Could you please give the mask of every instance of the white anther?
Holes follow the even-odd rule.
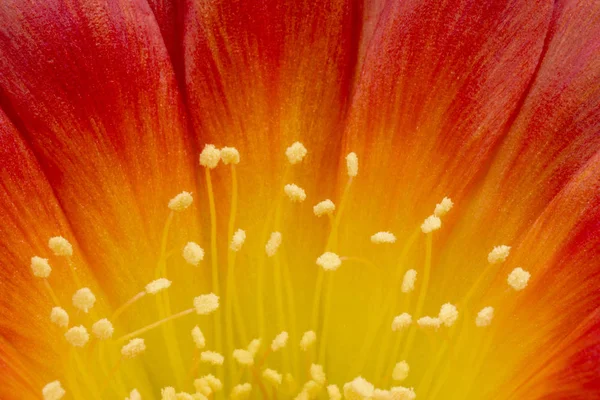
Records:
[[[393,371],[392,376],[395,381],[402,381],[407,378],[410,369],[408,364],[405,360],[398,362],[395,366]]]
[[[422,232],[426,234],[437,230],[441,228],[441,219],[434,215],[430,215],[432,216],[427,217],[422,224],[421,227]]]
[[[508,275],[507,282],[514,290],[519,291],[524,289],[527,285],[531,275],[528,271],[526,271],[519,267],[517,267]]]
[[[371,238],[371,242],[375,244],[391,243],[395,243],[396,242],[396,238],[394,234],[390,232],[382,231],[383,232],[378,232],[372,235]]]
[[[307,351],[309,347],[313,345],[316,341],[316,333],[313,331],[306,331],[303,335],[300,342],[300,347],[303,351]]]
[[[300,187],[295,184],[286,184],[284,187],[284,191],[285,193],[292,202],[296,203],[303,202],[306,198],[306,194],[304,190]]]
[[[105,340],[111,338],[113,334],[114,330],[112,323],[108,319],[104,318],[99,320],[92,325],[92,332],[97,338],[101,340]]]
[[[73,249],[71,244],[68,240],[61,236],[56,236],[49,239],[48,245],[52,252],[57,256],[72,256],[73,252]]]
[[[490,306],[488,306],[479,311],[477,315],[476,320],[475,322],[477,327],[485,327],[490,325],[494,316],[494,308]]]
[[[316,264],[322,268],[327,271],[335,271],[341,266],[342,262],[340,257],[336,254],[332,252],[326,252],[319,256],[316,261]]]
[[[426,316],[417,320],[417,324],[422,328],[428,329],[432,329],[436,330],[441,326],[442,322],[439,317],[435,317]]]
[[[190,264],[196,266],[203,260],[204,256],[204,251],[197,243],[193,242],[189,242],[183,247],[182,255],[185,261]]]
[[[177,400],[176,390],[172,387],[166,387],[161,389],[161,400]]]
[[[122,346],[121,353],[124,358],[129,359],[136,357],[141,354],[146,350],[145,340],[141,338],[134,338],[129,341],[126,345]]]
[[[68,326],[69,322],[69,316],[68,314],[63,308],[59,307],[53,307],[51,311],[50,318],[51,322],[55,324],[60,327],[65,328]]]
[[[279,386],[281,383],[283,378],[281,374],[275,370],[267,368],[263,371],[262,375],[265,380],[274,386]]]
[[[219,306],[219,297],[213,293],[201,295],[194,298],[194,301],[193,301],[197,314],[202,315],[207,315],[215,311]]]
[[[376,388],[373,393],[370,399],[375,400],[394,400],[390,391]]]
[[[395,317],[392,323],[392,331],[399,331],[406,328],[412,324],[412,316],[407,313],[403,313]]]
[[[248,366],[252,366],[254,362],[254,355],[249,351],[245,349],[235,349],[233,352],[233,358],[241,365]]]
[[[441,321],[446,327],[451,327],[455,323],[457,319],[459,314],[457,308],[453,304],[449,303],[445,303],[441,308],[438,317]]]
[[[207,376],[202,377],[194,380],[194,386],[196,390],[196,392],[202,395],[208,397],[209,395],[210,397],[213,392],[213,390],[206,377]]]
[[[212,351],[205,351],[201,353],[201,361],[204,362],[214,365],[222,365],[224,361],[224,357],[219,353]]]
[[[324,385],[326,381],[326,377],[323,366],[318,364],[311,364],[310,371],[310,375],[312,380],[318,384],[319,386],[323,386]]]
[[[169,280],[165,278],[160,278],[148,283],[145,287],[145,289],[146,293],[151,294],[155,294],[170,287],[172,282]]]
[[[390,390],[392,394],[394,400],[415,400],[416,398],[416,393],[415,393],[413,388],[399,387],[392,387]]]
[[[56,380],[45,385],[42,390],[43,400],[61,400],[66,393],[62,386],[60,381]]]
[[[348,400],[365,400],[370,399],[375,389],[373,385],[365,379],[359,376],[350,382],[346,383],[343,387],[344,393],[344,397]]]
[[[305,157],[307,153],[307,149],[305,147],[302,143],[297,141],[287,148],[285,153],[288,160],[290,164],[294,165],[302,161],[304,157]]]
[[[436,204],[435,210],[434,211],[434,215],[438,217],[441,217],[447,214],[452,208],[454,204],[453,203],[451,199],[447,197],[444,197],[440,203]]]
[[[195,326],[192,330],[191,332],[193,340],[195,344],[198,349],[202,349],[206,346],[205,338],[201,330],[198,326]]]
[[[221,161],[222,159],[223,164],[227,165],[230,164],[238,164],[240,161],[240,155],[238,150],[234,147],[223,147],[220,151]]]
[[[501,263],[505,261],[509,255],[511,247],[509,246],[504,245],[500,245],[493,248],[491,252],[488,255],[488,262],[492,264],[494,264]]]
[[[64,335],[66,339],[72,346],[77,347],[82,347],[86,345],[89,340],[89,335],[86,328],[81,325],[80,326],[76,326],[69,329]]]
[[[130,393],[129,397],[128,397],[124,400],[142,400],[142,399],[141,395],[137,389],[133,389]]]
[[[233,235],[230,246],[230,249],[235,252],[236,252],[240,251],[246,239],[246,233],[243,229],[238,229]]]
[[[320,217],[324,215],[332,215],[335,210],[335,205],[331,200],[327,199],[318,203],[313,207],[313,211],[316,216]]]
[[[272,351],[275,352],[286,346],[288,340],[289,334],[285,331],[284,331],[280,333],[273,339],[271,346]]]
[[[358,158],[356,154],[357,153],[351,152],[346,157],[346,159],[347,173],[349,177],[353,177],[357,176],[358,172]]]
[[[230,395],[231,400],[247,400],[249,397],[252,389],[251,384],[247,383],[243,383],[245,384],[239,384],[233,387],[233,388]]]
[[[200,378],[202,380],[204,380],[213,393],[216,392],[220,391],[223,389],[223,385],[221,381],[213,375],[211,373]]]
[[[265,247],[266,253],[268,257],[271,257],[275,255],[278,249],[282,242],[282,236],[280,232],[272,232],[268,241]]]
[[[330,400],[341,400],[342,396],[340,390],[338,386],[334,384],[332,384],[327,386],[327,391],[329,399]]]
[[[261,339],[259,338],[255,338],[248,344],[247,349],[253,356],[256,356],[260,348],[261,344]]]
[[[76,291],[72,297],[72,302],[75,307],[80,310],[86,313],[94,306],[96,300],[95,296],[89,288],[85,287],[80,289]]]
[[[195,400],[193,396],[190,394],[186,392],[180,392],[176,394],[176,400]]]
[[[171,199],[168,204],[168,208],[173,211],[180,212],[188,208],[192,204],[193,200],[192,193],[185,191],[183,191]]]
[[[408,293],[413,291],[415,287],[415,284],[417,275],[417,271],[413,269],[410,269],[406,271],[404,275],[403,280],[401,287],[401,291],[404,293]]]
[[[317,398],[318,394],[323,387],[322,385],[318,383],[313,380],[309,380],[303,385],[303,389],[301,390],[306,393],[307,393],[309,399],[313,399]]]
[[[211,144],[204,145],[204,147],[199,157],[199,161],[200,165],[210,169],[214,169],[219,163],[221,157],[220,150],[215,147],[215,146]]]
[[[31,257],[31,269],[34,275],[35,276],[41,278],[48,278],[52,270],[51,266],[49,264],[48,259],[42,258],[37,256]]]

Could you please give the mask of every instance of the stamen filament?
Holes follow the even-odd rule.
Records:
[[[192,313],[196,308],[191,308],[186,310],[185,310],[162,319],[121,337],[117,339],[117,342],[123,342],[138,336],[151,330],[165,323]]]
[[[119,316],[128,308],[140,299],[146,295],[146,291],[141,291],[126,302],[122,305],[112,314],[111,319],[113,322]]]

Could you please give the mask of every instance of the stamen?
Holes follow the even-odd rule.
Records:
[[[175,389],[172,387],[166,387],[162,389],[161,390],[161,400],[177,400],[176,393]]]
[[[89,340],[89,335],[86,328],[81,325],[74,327],[70,328],[64,335],[66,339],[72,346],[77,347],[82,347],[86,345]]]
[[[173,211],[180,212],[188,208],[192,204],[193,200],[192,193],[185,191],[183,191],[171,199],[168,204],[168,208]]]
[[[243,229],[238,229],[234,234],[230,245],[230,249],[235,252],[236,252],[240,251],[246,239],[246,233]]]
[[[403,360],[403,361],[398,362],[395,366],[392,374],[392,378],[396,381],[402,381],[406,379],[409,373],[410,368],[407,362]]]
[[[268,382],[274,386],[279,386],[282,382],[283,377],[280,373],[272,369],[267,368],[263,371],[262,375],[265,379]]]
[[[376,388],[373,393],[371,399],[376,400],[391,400],[393,399],[392,395],[390,391]]]
[[[75,292],[72,298],[72,302],[75,307],[80,310],[86,313],[94,306],[96,300],[95,296],[89,288],[85,287],[80,289]]]
[[[342,396],[340,390],[338,386],[334,384],[332,384],[327,386],[327,390],[329,398],[329,400],[341,400]]]
[[[60,381],[56,380],[45,385],[42,390],[43,400],[58,400],[62,399],[66,392],[63,388]]]
[[[50,318],[51,322],[55,324],[60,327],[64,328],[68,327],[69,321],[69,316],[67,312],[62,308],[57,306],[52,308]]]
[[[316,264],[321,267],[326,271],[335,271],[341,266],[342,262],[340,257],[336,254],[332,252],[326,252],[319,256],[316,261]]]
[[[202,377],[194,380],[194,386],[197,392],[198,393],[208,397],[212,394],[213,390],[209,383],[206,376]]]
[[[193,302],[196,310],[197,314],[202,315],[207,315],[215,311],[219,306],[219,297],[213,293],[202,295],[195,297]]]
[[[350,178],[357,176],[358,172],[358,158],[356,154],[357,153],[351,152],[346,157],[347,173]]]
[[[322,385],[313,380],[309,380],[304,384],[303,389],[304,390],[301,390],[307,394],[309,399],[315,399],[322,388]]]
[[[51,266],[49,264],[48,259],[42,258],[37,256],[31,257],[31,269],[34,275],[35,276],[41,278],[48,278],[52,270]]]
[[[449,303],[445,303],[441,308],[438,317],[446,327],[451,327],[455,323],[457,319],[459,314],[457,308],[453,305]]]
[[[97,338],[101,340],[105,340],[111,338],[113,334],[114,330],[112,323],[108,319],[104,318],[99,320],[92,325],[92,332]]]
[[[211,144],[207,144],[203,149],[199,157],[199,161],[200,165],[205,167],[209,169],[213,169],[217,166],[219,162],[221,157],[220,152],[215,146]]]
[[[257,338],[251,341],[247,347],[247,350],[251,353],[253,357],[255,357],[259,350],[261,345],[261,339]]]
[[[349,382],[343,385],[344,397],[348,400],[362,400],[371,398],[375,388],[372,384],[365,379],[360,376]]]
[[[371,236],[371,242],[375,244],[380,244],[387,243],[391,244],[396,242],[396,238],[394,234],[390,232],[378,232]]]
[[[409,293],[413,291],[415,287],[415,284],[417,275],[417,271],[413,269],[410,269],[406,271],[404,275],[403,280],[401,287],[401,291],[404,293]]]
[[[447,214],[452,208],[454,204],[453,203],[451,199],[447,197],[444,197],[440,203],[436,204],[435,210],[434,211],[434,215],[437,217],[441,217]]]
[[[523,290],[528,284],[531,274],[519,267],[517,267],[508,275],[507,282],[514,290],[519,291]]]
[[[416,398],[416,393],[415,393],[413,388],[397,387],[392,387],[391,390],[393,397],[394,400],[415,400]]]
[[[431,215],[425,219],[421,226],[421,229],[423,233],[427,234],[440,229],[441,227],[441,222],[440,218],[434,215]]]
[[[221,381],[213,375],[212,374],[208,374],[198,379],[204,381],[213,393],[220,391],[223,389],[223,385]],[[207,396],[211,394],[210,392]]]
[[[426,316],[417,320],[417,324],[422,328],[428,329],[432,329],[436,330],[441,326],[442,322],[440,318],[434,317]]]
[[[145,289],[146,293],[151,294],[155,294],[170,287],[172,282],[169,280],[165,278],[160,278],[148,283],[145,287]]]
[[[243,349],[235,349],[233,352],[233,357],[240,365],[247,366],[252,366],[254,363],[254,356],[250,351]]]
[[[297,141],[287,148],[285,153],[288,160],[290,164],[294,165],[300,163],[307,154],[307,150],[302,143]]]
[[[300,187],[295,184],[286,184],[284,187],[284,191],[285,193],[292,202],[297,203],[303,202],[306,198],[306,194],[304,190]]]
[[[142,398],[138,390],[137,389],[133,389],[130,393],[129,397],[126,398],[126,400],[142,400]]]
[[[327,214],[328,215],[332,215],[335,210],[335,205],[331,200],[327,199],[318,203],[313,207],[313,211],[316,216],[320,217]]]
[[[284,331],[280,333],[273,339],[271,346],[272,351],[275,352],[286,346],[289,337],[288,332]]]
[[[233,388],[230,395],[231,399],[232,400],[245,400],[249,398],[251,391],[252,387],[249,383],[245,383],[243,384],[239,384],[233,387]]]
[[[399,331],[408,327],[412,324],[412,318],[410,314],[406,313],[403,313],[395,317],[392,323],[392,331],[395,331],[393,332]]]
[[[61,256],[70,257],[73,253],[73,249],[71,244],[68,240],[61,236],[56,236],[49,239],[48,245],[52,252],[57,256]]]
[[[275,232],[271,233],[270,237],[265,247],[266,253],[268,257],[273,257],[276,253],[278,249],[282,242],[282,236],[280,232]]]
[[[502,246],[497,246],[493,248],[493,249],[488,255],[488,262],[491,264],[496,264],[501,263],[505,261],[509,255],[511,247],[504,245],[500,245]]]
[[[204,259],[204,251],[197,243],[193,242],[188,242],[183,249],[182,254],[185,261],[189,264],[196,266]]]
[[[195,326],[192,330],[191,332],[193,340],[195,344],[198,349],[202,350],[205,346],[206,345],[205,338],[201,330],[198,326]]]
[[[126,345],[122,346],[121,353],[124,358],[129,359],[136,357],[141,354],[146,350],[145,340],[141,338],[134,338],[129,341]]]
[[[325,374],[323,366],[318,364],[311,364],[310,371],[310,375],[313,381],[315,381],[318,385],[323,386],[326,382],[326,374]]]
[[[303,351],[307,351],[309,347],[313,345],[316,341],[316,333],[313,331],[308,331],[304,333],[300,342],[300,347]]]
[[[176,399],[179,400],[194,400],[194,397],[190,394],[186,392],[180,392],[176,394]]]
[[[224,361],[224,358],[220,353],[212,351],[205,351],[201,353],[201,361],[204,362],[214,365],[222,365]]]
[[[490,325],[492,321],[494,314],[494,308],[490,306],[488,306],[479,311],[476,318],[476,326],[479,327],[485,327]]]
[[[222,159],[223,164],[227,165],[230,164],[235,165],[239,163],[240,161],[240,155],[238,150],[234,147],[223,147],[220,151],[221,161]]]

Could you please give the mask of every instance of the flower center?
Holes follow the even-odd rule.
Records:
[[[167,399],[246,398],[346,399],[387,399],[444,398],[448,380],[458,386],[457,398],[466,398],[476,388],[473,374],[461,368],[478,371],[492,344],[493,305],[476,308],[472,301],[487,283],[486,276],[507,259],[511,248],[501,244],[488,253],[488,268],[477,275],[470,290],[448,301],[438,301],[430,289],[436,232],[442,228],[442,219],[454,206],[448,197],[436,205],[432,214],[400,238],[390,231],[373,232],[366,255],[353,252],[353,240],[340,234],[340,225],[351,196],[353,181],[358,174],[358,157],[353,153],[346,155],[346,185],[337,203],[327,198],[313,203],[312,212],[317,228],[326,230],[320,253],[306,266],[302,244],[286,242],[286,234],[293,228],[284,224],[284,206],[301,207],[307,200],[307,192],[296,183],[286,182],[261,228],[247,231],[236,226],[238,207],[238,181],[236,169],[241,157],[236,148],[206,145],[200,155],[206,186],[211,226],[206,245],[190,241],[174,252],[169,250],[172,225],[184,222],[186,210],[194,203],[192,194],[184,191],[170,200],[153,280],[108,315],[97,315],[95,294],[81,282],[72,299],[72,307],[62,306],[48,280],[52,269],[48,260],[35,255],[30,262],[33,274],[41,279],[54,303],[50,318],[63,331],[67,347],[65,374],[41,389],[45,400],[59,400],[69,391],[74,398],[157,398]],[[169,261],[173,257],[181,257],[189,266],[210,268],[210,291],[185,300],[189,307],[175,310],[172,301],[182,294],[169,278]],[[217,213],[219,202],[213,189],[212,173],[221,161],[230,167],[231,183],[226,237],[219,232]],[[73,246],[61,236],[50,238],[49,247],[56,257],[64,258],[73,271]],[[155,361],[176,378],[169,386],[157,387],[160,371],[147,372],[144,361],[145,357]],[[298,168],[309,151],[297,141],[286,150],[289,168]],[[512,290],[524,290],[530,277],[528,272],[516,267],[506,279]],[[154,318],[151,323],[126,331],[142,303]],[[291,267],[317,269],[312,281],[298,283]],[[85,315],[80,325],[70,324],[73,312]],[[247,279],[239,271],[241,264],[254,272]],[[363,301],[368,307],[356,306]],[[258,238],[249,244],[247,238]],[[361,272],[345,274],[344,270]]]

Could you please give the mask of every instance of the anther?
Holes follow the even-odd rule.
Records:
[[[213,169],[217,166],[219,162],[221,157],[220,152],[221,151],[211,144],[204,145],[204,147],[199,157],[199,161],[200,165],[205,167],[209,169]]]
[[[245,349],[235,349],[233,352],[233,357],[240,365],[247,366],[252,366],[254,363],[254,355],[249,351]]]
[[[48,245],[52,252],[57,256],[72,256],[73,252],[73,249],[71,244],[68,240],[61,236],[56,236],[49,239]]]
[[[300,342],[300,347],[303,351],[307,351],[309,347],[313,345],[316,341],[316,333],[313,331],[308,331],[303,334],[303,335]]]
[[[284,191],[285,193],[292,202],[297,203],[303,202],[306,198],[306,195],[305,190],[295,184],[286,184],[284,187]]]
[[[196,346],[200,350],[204,348],[206,344],[204,335],[203,334],[201,330],[198,326],[196,326],[192,329],[191,334],[194,342]]]
[[[410,314],[406,313],[402,313],[394,318],[392,324],[392,331],[396,332],[406,328],[412,324],[412,318]]]
[[[97,338],[101,340],[105,340],[111,338],[113,334],[114,330],[112,323],[108,319],[104,318],[99,320],[92,325],[92,332]]]
[[[77,347],[82,347],[86,345],[89,340],[89,335],[86,328],[80,325],[81,326],[76,326],[69,329],[64,335],[66,339],[72,346]]]
[[[168,208],[173,211],[180,212],[188,208],[192,204],[193,200],[192,193],[185,191],[183,191],[171,199],[168,204]]]
[[[230,164],[238,164],[240,161],[240,155],[238,150],[234,147],[223,147],[220,151],[221,161],[222,159],[223,164],[227,165]]]
[[[332,384],[327,386],[327,391],[329,398],[329,400],[341,400],[342,396],[340,390],[338,386],[334,384]]]
[[[507,279],[508,285],[512,287],[514,290],[519,291],[524,289],[527,285],[531,275],[528,271],[526,271],[519,267],[517,267],[509,274]]]
[[[62,386],[60,381],[56,380],[45,385],[42,390],[43,400],[61,400],[66,393]]]
[[[307,150],[302,143],[297,141],[287,148],[285,153],[288,160],[290,164],[294,165],[300,163],[307,154]]]
[[[372,384],[365,379],[359,376],[350,382],[346,383],[343,387],[344,393],[344,397],[349,400],[360,400],[367,399],[371,398],[375,388]]]
[[[34,275],[35,276],[41,278],[48,278],[52,270],[51,266],[49,264],[48,259],[42,258],[37,256],[31,257],[31,269]]]
[[[488,306],[479,311],[476,318],[476,326],[479,327],[485,327],[490,325],[492,321],[494,314],[494,308],[490,306]]]
[[[176,392],[174,388],[172,387],[166,387],[161,389],[161,400],[177,400]]]
[[[280,373],[272,369],[267,368],[263,371],[262,375],[265,380],[274,386],[279,386],[282,382],[283,377]]]
[[[219,306],[219,297],[213,293],[202,295],[195,297],[193,302],[196,310],[197,314],[202,315],[207,315],[215,311]]]
[[[453,203],[451,199],[447,197],[444,197],[440,203],[436,204],[435,210],[434,211],[434,215],[438,217],[441,217],[447,214],[452,208],[454,204]]]
[[[124,400],[142,400],[142,398],[138,390],[137,389],[133,389],[130,393],[129,397],[128,397]]]
[[[245,400],[249,398],[252,389],[251,384],[247,383],[243,383],[245,384],[239,384],[233,387],[233,388],[230,395],[231,400]]]
[[[349,177],[353,177],[357,176],[358,172],[358,158],[356,154],[357,153],[351,152],[346,157],[346,159],[347,173]]]
[[[220,353],[212,351],[205,351],[201,353],[201,357],[200,358],[202,362],[208,363],[214,365],[222,365],[224,361],[224,358]]]
[[[407,362],[403,360],[403,361],[398,362],[395,366],[393,370],[392,377],[395,381],[402,381],[406,379],[409,373],[410,368]]]
[[[441,222],[440,218],[434,215],[430,215],[432,216],[427,217],[422,224],[421,227],[422,232],[426,234],[440,229],[441,227]]]
[[[371,399],[374,400],[393,400],[393,397],[391,392],[390,391],[376,388],[373,393]]]
[[[396,242],[396,238],[394,234],[390,232],[384,231],[380,232],[378,232],[372,235],[371,238],[371,242],[375,244],[391,243],[395,243]]]
[[[272,232],[268,241],[265,247],[266,253],[268,257],[271,257],[275,255],[278,249],[282,242],[282,236],[280,232]]]
[[[96,300],[95,296],[89,288],[85,287],[77,290],[72,297],[72,302],[75,307],[80,310],[86,313],[94,306]]]
[[[392,387],[390,391],[391,391],[394,400],[415,400],[416,398],[416,393],[415,393],[413,388],[399,387]]]
[[[160,278],[148,283],[145,287],[145,289],[146,293],[151,294],[155,294],[170,287],[172,282],[169,280],[165,278]]]
[[[313,207],[313,211],[316,216],[320,217],[324,215],[332,215],[335,210],[335,205],[331,200],[327,199],[318,203]]]
[[[318,364],[311,364],[310,371],[310,373],[311,379],[319,385],[322,386],[326,383],[326,377],[323,366]]]
[[[247,347],[247,349],[253,356],[254,358],[258,352],[260,348],[261,344],[261,340],[260,338],[256,338],[252,340]]]
[[[441,326],[442,322],[439,317],[435,317],[426,316],[421,318],[417,319],[417,323],[421,328],[428,329],[432,329],[436,330]]]
[[[238,229],[233,235],[230,246],[230,249],[235,252],[236,252],[240,251],[246,239],[246,233],[243,229]]]
[[[129,341],[126,345],[122,346],[121,353],[124,358],[129,359],[136,357],[141,354],[146,350],[145,340],[141,338],[134,338]]]
[[[336,254],[332,252],[326,252],[319,256],[316,261],[316,264],[322,268],[327,271],[335,271],[340,267],[342,262],[340,257]]]
[[[496,264],[501,263],[505,261],[509,255],[511,247],[509,246],[504,245],[500,245],[493,248],[491,252],[488,255],[488,262],[492,264]]]
[[[457,319],[459,314],[457,309],[454,305],[450,303],[445,303],[441,308],[438,317],[441,321],[446,327],[451,327],[455,323]]]
[[[204,259],[204,251],[197,243],[193,242],[189,242],[183,247],[182,255],[185,261],[189,264],[196,266]]]
[[[68,314],[63,308],[59,307],[53,307],[51,311],[50,318],[51,322],[55,324],[60,327],[65,328],[68,326],[69,322],[69,316]]]
[[[401,291],[404,293],[408,293],[413,291],[415,287],[415,284],[417,275],[417,271],[413,269],[410,269],[406,271],[404,275],[403,280],[401,287]]]
[[[289,337],[288,332],[284,331],[280,333],[273,339],[271,346],[272,351],[275,352],[286,346]]]

